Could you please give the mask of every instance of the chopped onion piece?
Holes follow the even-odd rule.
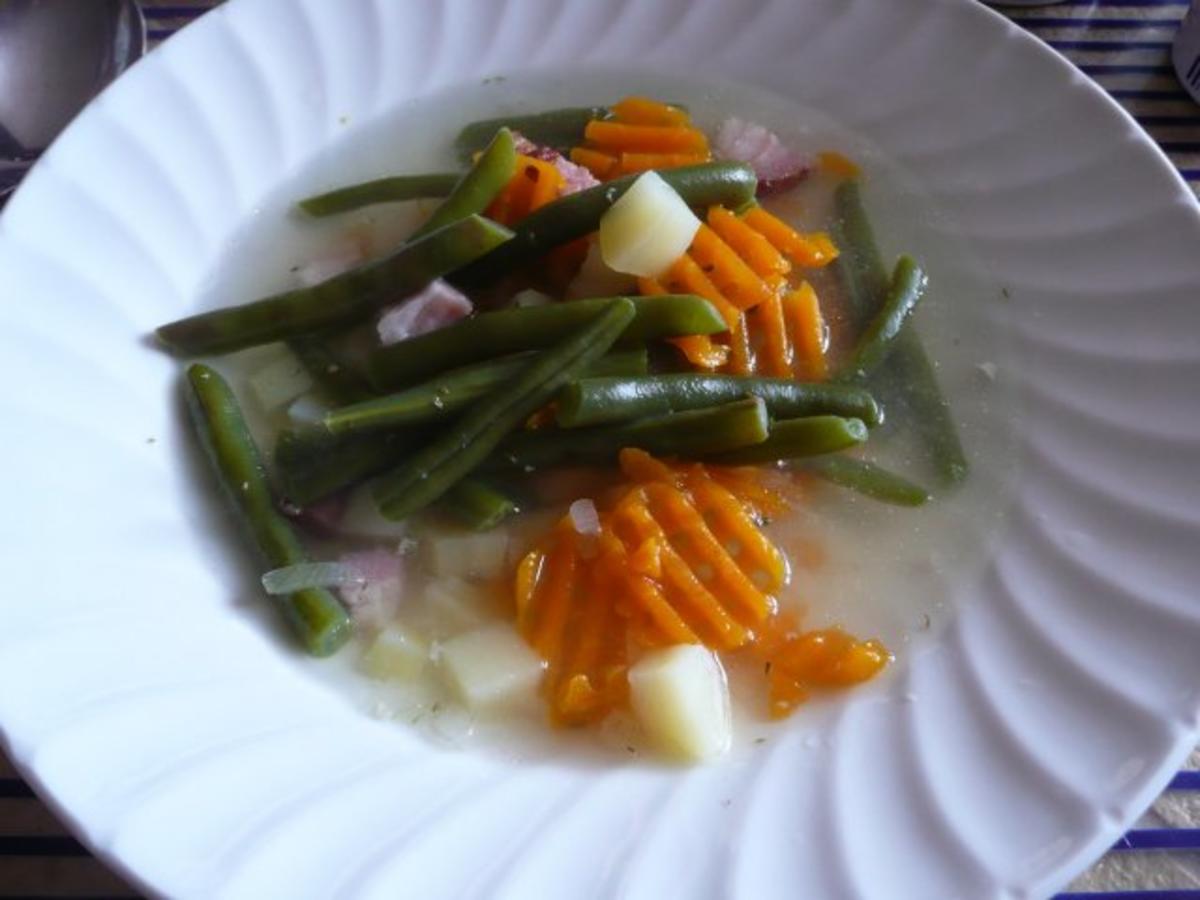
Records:
[[[290,422],[296,425],[314,425],[321,421],[329,409],[328,404],[324,403],[312,394],[304,394],[292,402],[287,409],[287,415]]]
[[[272,570],[264,574],[261,579],[264,590],[271,595],[285,595],[309,588],[324,587],[337,587],[348,584],[363,583],[366,579],[353,567],[342,562],[326,562],[301,563]]]
[[[575,531],[581,535],[598,535],[602,529],[597,509],[593,501],[585,498],[574,501],[569,508],[569,516]]]
[[[611,269],[642,277],[657,277],[687,250],[701,224],[699,220],[676,191],[655,172],[649,171],[641,175],[601,218],[599,225],[599,241],[603,260]]]

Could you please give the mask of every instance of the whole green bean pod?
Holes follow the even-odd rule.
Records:
[[[910,256],[900,256],[895,266],[884,303],[862,332],[853,351],[839,376],[843,380],[865,378],[872,373],[885,361],[896,346],[898,338],[925,290],[927,278],[924,272]]]
[[[515,501],[489,484],[473,477],[468,477],[460,481],[442,497],[439,507],[467,526],[478,531],[489,530],[520,510]]]
[[[911,423],[927,448],[939,479],[948,484],[958,483],[968,474],[969,466],[949,404],[942,391],[934,368],[915,329],[910,325],[901,330],[889,358],[871,382],[877,396],[883,399],[885,408],[891,406],[891,396],[898,396],[911,418]],[[839,186],[834,196],[836,219],[833,236],[841,254],[835,264],[845,290],[852,320],[862,329],[877,312],[887,294],[888,280],[862,200],[858,183],[851,181]]]
[[[430,381],[386,396],[376,397],[331,410],[321,419],[321,425],[331,434],[345,436],[451,418],[475,400],[509,383],[536,355],[535,350],[476,364],[445,373]],[[644,348],[611,352],[594,363],[587,370],[587,375],[638,375],[647,372],[648,357]]]
[[[516,225],[513,240],[480,258],[453,276],[452,281],[465,287],[477,287],[489,284],[519,267],[536,260],[555,247],[592,233],[598,228],[600,218],[642,173],[636,173],[560,198],[541,207]],[[736,209],[753,200],[757,183],[753,169],[741,163],[716,162],[663,170],[657,173],[691,206],[703,209],[713,205],[723,205]]]
[[[195,432],[228,499],[239,514],[242,524],[268,566],[273,569],[309,561],[309,557],[291,525],[278,510],[260,455],[247,427],[235,395],[227,383],[214,369],[196,363],[188,368],[186,381],[188,406]],[[286,619],[307,650],[314,655],[326,656],[338,649],[351,636],[352,626],[348,612],[327,589],[307,588],[273,598]]]
[[[340,440],[317,428],[298,430],[285,430],[279,435],[274,452],[274,461],[284,496],[289,502],[302,507],[317,501],[341,489],[386,470],[430,437],[426,431],[376,433]]]
[[[748,447],[711,457],[712,461],[730,465],[750,465],[771,463],[827,454],[861,444],[867,439],[868,430],[860,419],[825,415],[774,421],[766,440]]]
[[[410,338],[374,351],[367,363],[368,376],[377,389],[385,390],[402,386],[484,357],[494,357],[554,345],[591,320],[615,298],[595,298],[529,307],[512,308],[475,315],[440,329]],[[723,318],[709,302],[697,296],[683,294],[635,298],[635,316],[622,336],[623,342],[637,342],[660,337],[718,333],[728,328]]]
[[[374,395],[369,383],[352,365],[332,348],[327,336],[318,334],[295,336],[287,344],[313,379],[332,402],[342,404],[356,403]]]
[[[890,471],[872,463],[850,457],[836,455],[810,461],[804,464],[804,469],[831,483],[850,489],[869,497],[889,504],[910,507],[920,506],[929,501],[931,495],[924,488]]]
[[[375,495],[383,515],[394,520],[403,519],[435,501],[484,461],[507,435],[552,398],[566,381],[576,376],[606,352],[636,315],[633,300],[618,298],[608,302],[603,310],[590,322],[557,346],[539,355],[509,384],[482,398],[466,411],[458,422],[383,478],[376,486]]]
[[[509,182],[516,170],[517,157],[512,133],[506,128],[500,128],[471,169],[464,175],[441,205],[434,211],[429,220],[416,230],[409,240],[414,240],[473,214],[482,214],[491,202]]]
[[[489,142],[498,129],[506,127],[519,133],[531,141],[561,150],[565,150],[582,141],[589,120],[609,118],[609,109],[600,106],[555,109],[533,114],[505,116],[473,122],[465,126],[455,138],[454,145],[458,157],[465,162],[470,160],[475,153]]]
[[[461,173],[432,173],[424,174],[386,177],[348,186],[306,198],[298,202],[298,207],[309,216],[320,218],[356,210],[370,205],[419,199],[444,197],[449,195],[462,178]]]
[[[861,419],[872,427],[881,423],[882,417],[880,407],[865,389],[848,385],[798,382],[791,379],[683,373],[637,377],[587,377],[565,387],[558,399],[556,416],[559,425],[567,428],[616,422],[669,412],[709,407],[748,396],[761,397],[774,418],[791,418],[825,413]]]
[[[491,465],[496,468],[538,469],[561,463],[602,463],[614,461],[621,449],[635,447],[651,453],[694,459],[759,444],[768,438],[769,420],[764,402],[760,398],[752,397],[714,407],[666,414],[630,423],[563,430],[524,432],[513,436],[498,448]]]
[[[433,280],[488,252],[511,237],[509,229],[478,216],[468,216],[403,247],[384,258],[366,263],[311,287],[292,290],[240,306],[225,308],[193,316],[160,327],[157,331],[158,340],[172,352],[187,355],[221,353],[349,324],[360,320],[391,300],[416,292]]]

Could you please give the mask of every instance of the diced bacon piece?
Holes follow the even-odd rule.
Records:
[[[552,163],[564,180],[559,192],[559,196],[565,196],[595,186],[600,183],[588,169],[571,161],[552,148],[537,144],[520,134],[514,132],[514,140],[517,153]]]
[[[338,591],[352,617],[358,624],[373,628],[382,627],[395,610],[400,600],[403,589],[404,575],[404,561],[398,554],[382,549],[348,553],[339,560],[355,574],[354,583],[341,586]]]
[[[787,147],[774,133],[762,126],[736,117],[732,117],[725,120],[718,129],[715,144],[718,154],[724,158],[746,163],[752,166],[760,181],[759,195],[778,191],[790,186],[807,176],[812,166],[808,157]]]
[[[381,343],[386,346],[408,338],[441,328],[469,315],[473,308],[470,300],[442,279],[436,279],[423,290],[385,310],[378,321],[377,329]]]

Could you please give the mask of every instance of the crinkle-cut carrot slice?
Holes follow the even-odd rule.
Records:
[[[671,265],[666,274],[669,283],[673,288],[677,287],[682,292],[696,294],[710,301],[716,308],[732,331],[739,319],[740,311],[716,286],[693,257],[686,253]]]
[[[786,276],[791,269],[791,264],[764,236],[752,228],[730,210],[720,206],[713,206],[708,209],[706,217],[708,226],[727,244],[735,251],[756,274],[765,279],[773,275]]]
[[[584,147],[573,147],[568,154],[571,161],[586,168],[598,179],[604,180],[615,175],[620,161],[615,155]]]
[[[628,447],[619,451],[618,458],[618,463],[622,473],[630,480],[634,482],[663,481],[670,483],[675,483],[675,469],[640,448]]]
[[[546,557],[544,552],[535,548],[526,554],[519,563],[516,571],[514,592],[518,629],[525,634],[529,633],[535,608],[538,589],[542,575]]]
[[[655,579],[662,578],[662,542],[657,538],[649,538],[641,543],[630,556],[629,570],[636,575]]]
[[[698,512],[713,533],[718,536],[723,549],[760,592],[771,593],[781,588],[786,576],[786,564],[781,553],[746,514],[737,498],[722,486],[711,480],[689,479],[688,488]],[[763,573],[764,580],[761,584],[754,580],[757,572]],[[737,553],[729,548],[735,546]]]
[[[690,126],[690,116],[688,112],[680,108],[653,99],[640,96],[627,96],[609,108],[613,117],[619,121],[630,124],[670,126]]]
[[[708,153],[666,153],[624,152],[619,155],[618,163],[615,173],[619,175],[636,173],[652,169],[659,170],[682,167],[706,162],[709,158]]]
[[[601,150],[617,152],[708,154],[709,149],[707,138],[701,130],[685,126],[663,126],[628,124],[615,121],[594,119],[585,126],[584,138],[592,146]]]
[[[795,370],[797,377],[805,380],[820,381],[828,378],[828,365],[826,355],[827,337],[828,333],[821,312],[819,298],[810,284],[806,281],[785,296],[782,302],[783,314],[794,351]]]
[[[795,709],[809,698],[810,692],[798,681],[773,668],[768,672],[768,708],[770,718],[776,720],[787,718]]]
[[[752,328],[758,339],[756,354],[758,374],[773,377],[790,377],[792,373],[792,347],[788,338],[781,299],[773,292],[765,301],[746,313]]]
[[[562,176],[551,163],[524,155],[518,155],[516,171],[506,186],[488,207],[487,213],[489,217],[504,224],[513,224],[541,206],[557,198],[563,182]]]
[[[858,177],[861,171],[860,167],[848,157],[836,151],[825,151],[818,154],[818,167],[821,171],[838,178],[851,179]]]
[[[750,340],[749,327],[745,312],[738,316],[737,321],[731,330],[729,339],[730,355],[728,370],[731,374],[742,375],[754,374],[755,362]]]
[[[731,617],[675,550],[665,532],[648,507],[644,487],[632,491],[612,514],[613,525],[627,546],[638,545],[651,536],[660,539],[663,577],[660,583],[668,603],[696,635],[708,646],[727,649],[743,645],[751,635]]]
[[[677,489],[661,482],[645,486],[652,514],[666,533],[668,544],[688,566],[694,576],[721,599],[722,604],[731,608],[731,615],[743,624],[753,626],[770,614],[772,607],[770,599],[763,594],[728,552],[687,497]],[[664,571],[666,567],[667,548],[664,547]]]
[[[676,347],[693,366],[708,370],[717,370],[728,360],[729,350],[706,335],[692,335],[683,337],[667,339],[667,342]],[[666,289],[657,279],[641,277],[638,280],[639,292],[645,296],[653,296],[667,293]]]
[[[559,525],[553,544],[546,554],[542,577],[535,595],[535,604],[526,637],[531,645],[548,664],[552,673],[560,660],[565,631],[575,592],[578,557],[575,532]]]
[[[789,225],[759,206],[754,206],[743,215],[743,221],[766,238],[770,243],[795,263],[804,267],[819,267],[827,264],[838,256],[837,248],[827,234],[820,232],[804,235],[796,231]]]
[[[783,511],[787,505],[783,496],[762,484],[759,470],[749,467],[712,466],[707,469],[708,478],[715,484],[722,487],[757,514],[762,516],[773,515]]]
[[[535,183],[531,192],[528,212],[531,213],[557,198],[563,185],[564,180],[561,174],[553,164],[543,160],[525,158],[521,160],[524,167],[523,175]]]
[[[768,286],[716,232],[705,224],[700,224],[688,252],[725,298],[740,310],[751,309],[769,298],[773,292]]]

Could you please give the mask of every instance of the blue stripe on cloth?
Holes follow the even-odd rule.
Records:
[[[1193,127],[1200,126],[1200,109],[1197,110],[1188,115],[1170,116],[1133,114],[1144,127]]]
[[[1142,50],[1169,51],[1171,45],[1171,41],[1136,41],[1075,39],[1065,40],[1050,38],[1044,40],[1053,48],[1062,51],[1072,50],[1076,51],[1117,52]]]
[[[1200,828],[1144,828],[1129,830],[1111,849],[1122,851],[1139,850],[1193,850],[1200,849]]]
[[[1074,18],[1045,18],[1029,16],[1010,16],[1010,20],[1034,32],[1041,28],[1078,28],[1090,30],[1107,29],[1139,30],[1168,29],[1174,30],[1178,25],[1179,20],[1174,18],[1148,19],[1091,18],[1086,16]]]
[[[1096,63],[1077,63],[1078,67],[1087,74],[1092,75],[1119,74],[1129,74],[1174,75],[1174,70],[1172,66],[1164,64],[1118,64]]]
[[[1200,771],[1189,771],[1178,772],[1168,786],[1168,790],[1200,790]],[[1200,178],[1200,168],[1191,170],[1180,170],[1185,178]]]
[[[1191,101],[1191,97],[1180,88],[1173,90],[1106,88],[1107,93],[1115,99],[1147,100]]]
[[[1110,892],[1074,892],[1062,893],[1055,896],[1054,900],[1200,900],[1200,890],[1192,889],[1165,889],[1159,890],[1118,891]]]

